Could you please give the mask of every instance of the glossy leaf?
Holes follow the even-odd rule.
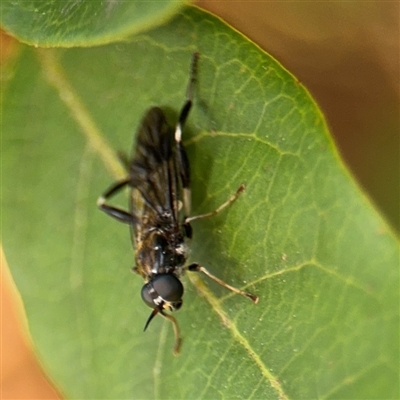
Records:
[[[399,244],[343,166],[334,147],[321,112],[300,82],[259,48],[215,18],[190,7],[169,23],[120,45],[59,51],[22,48],[5,89],[3,111],[3,232],[5,251],[15,280],[23,298],[30,329],[38,354],[50,375],[69,398],[261,399],[310,398],[398,398],[398,282]],[[172,356],[173,334],[169,323],[156,317],[145,334],[142,330],[150,311],[140,300],[141,279],[128,271],[134,262],[128,229],[97,210],[96,199],[122,173],[115,151],[129,150],[144,111],[153,104],[162,106],[173,124],[184,100],[191,54],[199,50],[200,58],[194,109],[184,133],[193,173],[193,206],[195,214],[215,209],[243,183],[247,188],[235,204],[213,219],[193,222],[194,234],[191,257],[228,282],[260,295],[257,306],[194,274],[185,275],[185,304],[176,315],[184,337],[181,356]],[[126,205],[126,196],[121,194],[120,203]]]
[[[184,1],[176,0],[138,1],[139,0],[120,1],[108,0],[104,1],[92,0],[85,0],[81,1],[69,0],[60,1],[56,0],[32,0],[28,1],[22,0],[2,0],[0,5],[1,19],[1,27],[9,33],[25,43],[36,46],[45,47],[65,47],[88,46],[104,44],[124,39],[127,35],[141,31],[159,24],[169,18],[183,5]]]

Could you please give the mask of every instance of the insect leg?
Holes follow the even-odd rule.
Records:
[[[175,140],[178,146],[181,144],[182,132],[183,127],[186,121],[192,105],[193,99],[193,93],[194,87],[196,80],[197,70],[197,66],[199,55],[196,51],[193,55],[191,66],[190,75],[187,91],[186,100],[180,112],[178,122],[175,131]]]
[[[164,313],[163,311],[157,308],[155,308],[150,315],[145,325],[144,330],[145,332],[152,319],[158,314],[159,314],[171,322],[173,327],[175,339],[175,342],[173,350],[173,354],[176,356],[179,354],[182,340],[180,333],[179,327],[177,321],[172,315]]]
[[[190,166],[186,151],[182,143],[182,131],[192,106],[194,85],[196,80],[198,57],[199,59],[199,53],[193,53],[190,76],[187,91],[186,101],[181,110],[175,132],[175,136],[174,134],[177,150],[177,163],[182,184],[183,195],[184,221],[183,225],[186,233],[186,236],[190,238],[192,235],[192,230],[190,224],[186,221],[186,217],[190,215],[191,209],[190,171]]]
[[[185,217],[190,215],[191,209],[191,200],[190,177],[190,166],[186,151],[182,143],[177,141],[177,158],[179,171],[182,184],[183,196],[183,208]]]
[[[252,300],[256,305],[259,299],[258,296],[252,294],[241,290],[230,285],[226,283],[217,277],[212,274],[205,268],[196,263],[190,265],[186,268],[190,271],[201,272],[208,276],[208,277],[216,282],[220,285],[228,289],[237,294],[239,294],[251,300]]]
[[[210,212],[196,216],[186,217],[184,223],[188,224],[194,220],[208,218],[216,215],[235,201],[244,190],[245,186],[242,184],[237,190],[235,194],[233,195],[225,202],[216,209]]]
[[[173,327],[175,339],[175,341],[173,349],[173,353],[176,357],[179,354],[181,346],[182,340],[180,333],[179,327],[177,321],[172,315],[164,313],[163,311],[158,312],[165,318],[171,322]]]
[[[98,207],[103,211],[114,218],[122,222],[130,224],[135,220],[134,216],[128,212],[116,207],[106,204],[106,201],[118,192],[124,187],[130,183],[130,181],[127,177],[127,179],[119,181],[114,184],[101,196],[99,198],[97,202]]]

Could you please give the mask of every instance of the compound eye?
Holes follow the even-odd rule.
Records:
[[[141,296],[143,300],[146,304],[148,306],[151,308],[155,308],[157,306],[156,305],[153,300],[154,292],[154,288],[153,290],[152,286],[150,282],[143,286],[141,292]]]
[[[182,298],[184,290],[183,286],[179,279],[173,275],[167,274],[160,274],[143,286],[141,294],[143,301],[150,307],[155,309],[158,305],[165,309],[164,305],[173,310],[179,309],[182,303]]]

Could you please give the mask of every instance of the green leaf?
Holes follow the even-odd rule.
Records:
[[[3,96],[3,177],[2,194],[4,245],[10,268],[23,299],[31,333],[39,358],[68,398],[262,399],[309,398],[399,398],[398,361],[399,243],[349,175],[337,155],[322,114],[303,86],[270,56],[217,19],[195,8],[188,8],[168,24],[124,43],[90,49],[50,50],[21,49]],[[141,278],[130,274],[133,258],[128,229],[96,209],[96,199],[122,172],[114,152],[130,149],[136,130],[147,107],[161,105],[173,124],[184,100],[192,52],[200,52],[199,68],[194,107],[183,135],[192,165],[193,214],[214,210],[244,182],[246,190],[231,207],[212,219],[195,221],[191,258],[229,283],[260,295],[257,306],[194,273],[186,273],[184,304],[177,316],[184,340],[180,357],[172,356],[173,334],[169,322],[156,317],[145,334],[142,330],[150,310],[140,301]],[[126,196],[121,194],[120,203],[126,205]]]
[[[27,44],[43,47],[65,47],[88,46],[104,44],[124,39],[128,35],[156,26],[170,18],[186,2],[182,0],[167,0],[147,1],[137,0],[121,1],[109,0],[105,1],[91,0],[78,1],[74,0],[28,0],[2,0],[0,7],[1,19],[1,27],[10,34]]]

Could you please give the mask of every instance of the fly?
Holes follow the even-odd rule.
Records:
[[[181,309],[184,290],[180,278],[186,270],[201,272],[222,286],[257,303],[259,297],[229,285],[210,273],[207,269],[196,263],[185,266],[188,254],[186,240],[192,237],[191,221],[207,218],[217,214],[235,201],[244,189],[243,185],[224,203],[214,211],[201,215],[191,216],[190,164],[182,140],[182,130],[191,109],[199,53],[193,53],[186,99],[182,108],[175,128],[170,127],[162,110],[157,107],[150,108],[145,115],[138,130],[137,139],[131,158],[126,164],[127,174],[126,178],[113,184],[97,201],[100,209],[117,220],[130,225],[132,240],[136,249],[135,256],[136,265],[132,270],[143,278],[145,283],[141,291],[142,300],[153,309],[144,327],[145,331],[152,319],[158,314],[171,322],[175,335],[174,354],[178,355],[181,344],[181,337],[177,321],[169,312]],[[106,202],[127,185],[130,190],[129,212],[111,205]]]

